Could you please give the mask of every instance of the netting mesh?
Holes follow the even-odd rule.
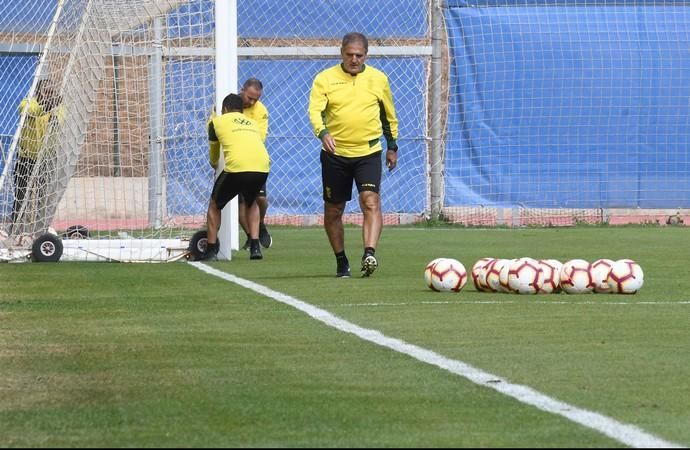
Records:
[[[660,221],[689,207],[690,129],[687,43],[690,36],[690,11],[687,2],[670,1],[562,0],[483,0],[470,3],[460,0],[450,0],[444,12],[449,47],[450,71],[448,127],[445,142],[444,212],[454,220],[476,223],[478,212],[483,221],[514,225],[561,225],[581,222]]]
[[[388,74],[400,127],[398,169],[383,174],[381,194],[385,225],[408,222],[439,214],[450,221],[482,226],[567,225],[579,222],[661,221],[673,214],[681,218],[690,207],[690,83],[687,43],[690,39],[690,7],[680,1],[550,0],[485,0],[469,3],[462,0],[300,1],[238,0],[238,83],[255,76],[265,85],[261,100],[269,109],[268,149],[273,162],[268,182],[268,224],[322,224],[322,206],[319,156],[320,142],[313,136],[307,114],[309,92],[316,73],[339,62],[340,40],[345,33],[358,30],[369,37],[369,64]],[[184,238],[203,225],[214,174],[207,162],[206,122],[215,100],[214,1],[136,0],[37,0],[31,3],[0,2],[0,134],[2,145],[0,192],[1,247],[22,246],[51,227],[60,232],[79,223],[101,238]],[[62,100],[59,111],[41,127],[39,156],[31,162],[21,203],[17,201],[16,165],[22,154],[21,133],[27,124],[36,128],[42,114],[19,114],[20,100],[37,96],[41,80],[49,80]],[[356,200],[347,204],[346,222],[362,222]]]
[[[214,174],[207,162],[208,146],[205,125],[215,99],[214,32],[214,1],[162,1],[68,0],[57,3],[45,1],[30,6],[6,4],[0,32],[8,55],[1,58],[3,82],[3,174],[0,203],[9,245],[25,245],[30,239],[52,227],[59,232],[79,223],[102,238],[133,236],[143,238],[185,236],[203,225]],[[426,153],[427,77],[430,49],[427,2],[352,2],[344,5],[310,1],[290,2],[238,2],[239,65],[238,81],[257,76],[265,84],[262,100],[269,110],[270,120],[267,144],[272,159],[267,223],[320,223],[322,211],[318,139],[313,136],[307,115],[308,94],[315,74],[339,61],[340,38],[349,31],[363,31],[370,39],[369,63],[389,74],[400,121],[401,170],[385,175],[382,194],[387,220],[397,223],[402,214],[420,215],[426,208]],[[50,129],[42,130],[41,150],[31,170],[25,195],[18,211],[14,165],[21,155],[20,130],[37,122],[34,116],[17,112],[20,100],[38,95],[39,80],[50,80],[61,100],[60,114],[53,112]],[[359,222],[358,204],[351,202],[347,221]]]

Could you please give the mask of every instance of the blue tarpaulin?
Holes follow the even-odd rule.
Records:
[[[314,76],[320,71],[339,62],[335,60],[268,60],[240,61],[238,78],[259,77],[265,86],[262,99],[269,111],[270,123],[266,145],[272,160],[271,172],[266,186],[271,203],[271,214],[311,214],[322,210],[321,172],[319,158],[320,142],[313,134],[307,115],[309,93]],[[372,58],[367,62],[388,74],[400,124],[400,166],[393,172],[384,174],[382,182],[382,200],[385,211],[408,212],[424,212],[426,194],[426,181],[424,177],[426,143],[423,138],[425,122],[424,109],[424,96],[420,96],[417,87],[424,84],[424,63],[418,58]],[[209,98],[209,93],[180,88],[166,93],[170,110],[165,113],[167,117],[180,117],[189,131],[182,133],[172,131],[178,124],[170,122],[168,136],[181,135],[167,142],[169,168],[168,202],[171,214],[189,214],[203,212],[211,189],[211,171],[208,164],[208,146],[205,130],[207,114],[212,105],[196,105],[199,99]],[[181,62],[168,65],[168,77],[175,77],[193,70],[201,86],[212,86],[213,68],[211,63]],[[182,193],[199,191],[199,198],[191,199]],[[359,210],[358,202],[349,202],[348,211]],[[167,86],[180,85],[173,79],[168,79]],[[189,189],[189,184],[206,187],[206,189]],[[210,77],[207,83],[198,77]],[[194,110],[198,116],[189,116]]]
[[[650,6],[651,2],[595,2],[614,6],[572,6],[579,2],[512,2],[486,1],[477,3],[495,7],[451,7],[446,15],[452,52],[450,112],[445,166],[446,206],[469,205],[587,208],[608,207],[676,208],[690,206],[690,153],[690,59],[687,52],[690,39],[690,8]],[[551,6],[519,6],[547,3]],[[460,6],[467,2],[449,2]]]

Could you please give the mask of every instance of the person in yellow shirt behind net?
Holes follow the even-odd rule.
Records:
[[[207,212],[208,229],[207,234],[207,250],[201,259],[214,259],[219,251],[218,234],[221,224],[221,211],[238,193],[243,196],[247,209],[247,222],[250,238],[250,259],[258,260],[263,258],[259,241],[259,229],[260,215],[256,199],[262,187],[266,182],[270,168],[270,159],[262,138],[257,123],[243,114],[243,100],[238,94],[230,94],[222,101],[223,114],[212,119],[208,125],[209,149],[209,160],[212,167],[216,169],[220,156],[220,151],[223,151],[225,166],[223,171],[217,178],[214,184]]]
[[[238,95],[243,99],[243,114],[256,122],[258,126],[264,144],[267,137],[269,125],[269,114],[267,109],[260,99],[263,93],[263,84],[258,78],[251,77],[244,82]],[[267,248],[271,247],[272,243],[272,237],[268,231],[264,221],[268,206],[268,201],[266,187],[264,183],[256,199],[260,214],[259,233],[259,241],[262,247]],[[241,249],[248,250],[250,246],[250,233],[248,224],[247,213],[248,209],[246,204],[242,195],[237,196],[239,201],[238,214],[239,223],[246,235],[246,241]],[[215,118],[215,110],[211,115],[211,119]]]
[[[264,145],[267,137],[269,125],[269,114],[267,109],[260,99],[263,93],[263,84],[259,79],[251,77],[247,79],[243,84],[239,94],[243,101],[243,114],[256,122],[258,126]],[[266,186],[265,182],[256,199],[259,209],[260,214],[259,231],[259,241],[262,247],[267,248],[271,247],[272,243],[272,237],[268,231],[264,221],[268,206],[268,200]],[[247,213],[249,211],[242,195],[238,196],[239,204],[239,221],[248,238],[243,247],[245,249],[249,249],[250,240]]]
[[[29,180],[33,173],[41,152],[51,150],[46,148],[50,145],[44,141],[50,125],[57,121],[63,121],[64,113],[60,96],[50,80],[44,79],[38,82],[35,97],[23,99],[19,106],[19,114],[27,114],[21,131],[18,146],[18,156],[15,163],[13,177],[15,189],[14,194],[14,200],[11,218],[14,225],[17,221],[27,194]],[[34,184],[44,189],[48,182],[48,173],[38,173],[39,180]],[[39,196],[44,195],[39,192]]]

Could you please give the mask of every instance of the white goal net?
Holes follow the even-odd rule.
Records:
[[[65,244],[65,256],[74,248],[85,259],[170,261],[183,254],[186,229],[203,225],[203,211],[213,173],[196,154],[205,155],[204,123],[214,103],[213,53],[201,50],[214,47],[212,35],[198,30],[213,30],[213,8],[200,12],[187,3],[174,0],[103,1],[67,0],[56,2],[15,3],[5,12],[1,33],[5,54],[11,54],[12,61],[4,61],[3,71],[12,70],[18,74],[15,90],[7,90],[3,101],[16,117],[14,134],[4,140],[0,201],[4,219],[3,244],[6,259],[21,254],[40,236],[50,231],[69,241],[81,242]],[[177,91],[194,91],[194,102],[175,104]],[[199,203],[194,211],[175,211],[175,205],[181,202]],[[184,186],[190,172],[207,182]]]
[[[66,249],[92,245],[123,249],[100,259],[98,248],[86,248],[87,259],[126,260],[175,260],[194,231],[204,227],[213,174],[208,162],[206,123],[215,101],[214,32],[214,1],[114,0],[66,0],[57,2],[39,0],[31,3],[5,3],[0,29],[2,83],[0,97],[4,109],[0,217],[3,223],[0,247],[7,260],[30,251],[36,238],[51,230],[61,237]],[[314,75],[338,61],[341,37],[349,31],[361,31],[370,38],[369,63],[389,74],[401,125],[400,150],[406,161],[400,170],[384,176],[383,196],[387,222],[399,223],[406,215],[420,217],[427,207],[426,163],[427,75],[431,53],[428,2],[406,0],[391,12],[392,3],[360,2],[344,5],[311,1],[298,2],[238,1],[238,82],[254,76],[264,83],[263,101],[269,109],[270,120],[267,144],[273,163],[267,189],[270,202],[267,224],[322,224],[319,145],[308,122],[307,101]],[[40,98],[44,84],[60,104],[51,109]],[[359,224],[362,219],[355,201],[347,210],[347,221]],[[84,231],[89,239],[78,243],[68,238],[75,229]],[[19,108],[25,98],[34,108]],[[29,167],[22,176],[18,161]]]
[[[339,2],[316,0],[236,0],[237,87],[249,78],[259,78],[264,87],[261,99],[270,113],[266,145],[272,160],[267,186],[266,225],[324,225],[318,138],[314,138],[307,114],[309,93],[316,73],[341,61],[339,53],[342,35],[357,30],[369,38],[368,64],[388,74],[399,123],[399,165],[393,172],[383,172],[381,190],[384,225],[412,223],[435,217],[469,226],[557,226],[581,223],[690,223],[690,59],[686,58],[690,31],[690,7],[678,0],[392,0]],[[78,251],[88,259],[162,261],[180,259],[192,234],[205,227],[207,205],[214,175],[208,163],[206,123],[216,98],[215,0],[36,0],[29,2],[0,2],[0,260],[23,260],[32,254],[37,238],[52,230],[64,240],[65,252]],[[348,203],[344,221],[361,225],[362,217],[357,200]],[[57,105],[38,99],[46,85]],[[104,258],[99,247],[115,248]]]

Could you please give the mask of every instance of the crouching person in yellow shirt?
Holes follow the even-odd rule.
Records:
[[[208,246],[203,259],[215,259],[219,249],[217,237],[221,224],[221,210],[238,194],[242,195],[248,209],[248,221],[250,237],[250,259],[255,260],[263,258],[259,241],[259,230],[260,214],[256,199],[262,187],[266,182],[270,167],[270,159],[256,122],[244,115],[242,98],[234,93],[224,98],[221,115],[213,119],[208,126],[210,165],[216,169],[222,149],[225,163],[224,169],[215,181],[207,212],[208,228],[207,232]]]

